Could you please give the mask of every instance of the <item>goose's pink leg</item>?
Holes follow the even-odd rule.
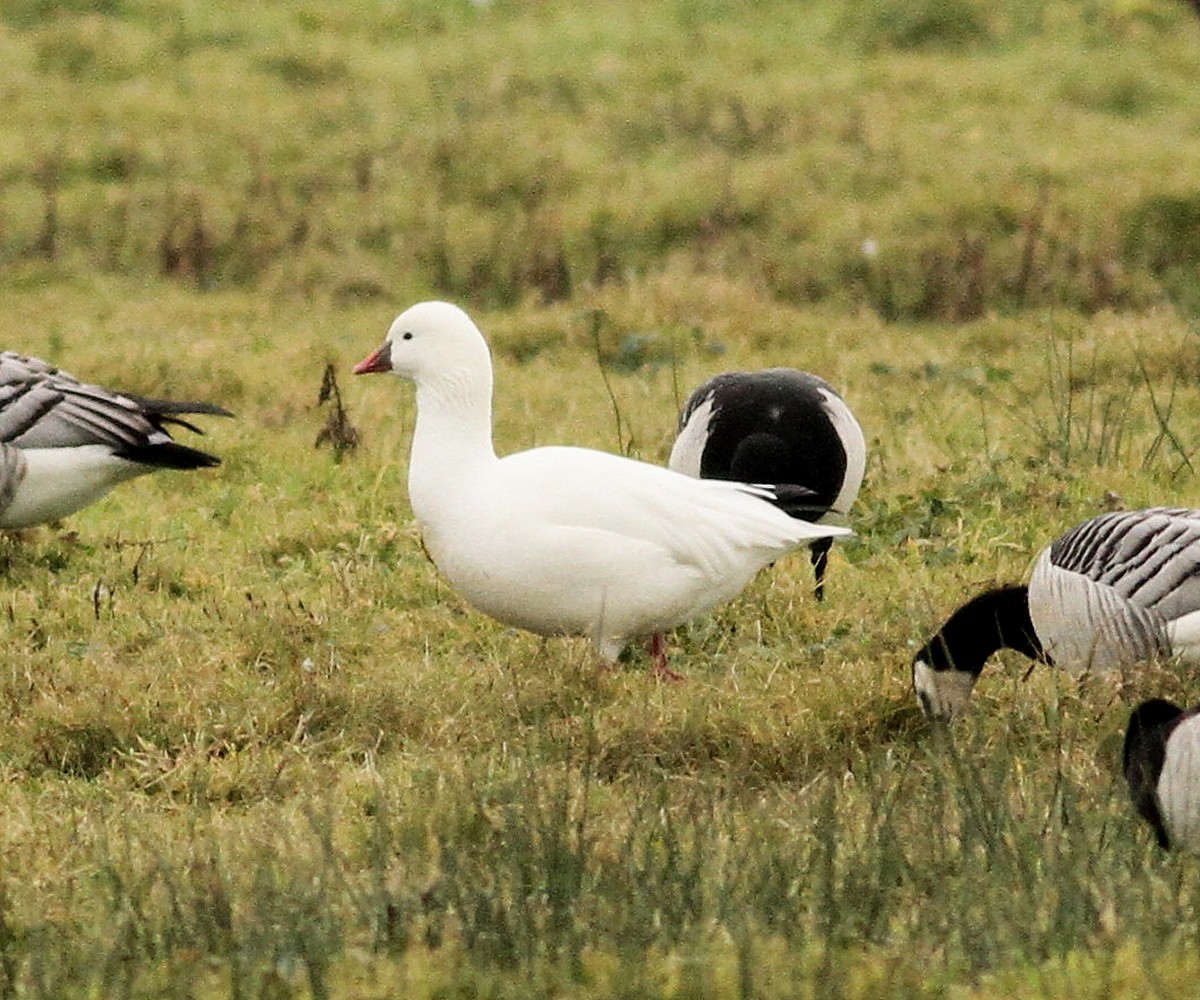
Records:
[[[672,670],[667,664],[664,639],[662,633],[653,633],[647,641],[647,647],[652,659],[655,672],[660,678],[671,681],[682,681],[684,676]]]

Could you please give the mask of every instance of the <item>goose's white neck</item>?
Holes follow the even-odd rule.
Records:
[[[485,467],[496,461],[492,438],[492,379],[490,367],[471,365],[438,372],[436,377],[418,379],[416,392],[417,414],[409,466],[408,484],[411,506],[418,520],[426,524],[453,505],[456,497],[473,491],[473,484]]]

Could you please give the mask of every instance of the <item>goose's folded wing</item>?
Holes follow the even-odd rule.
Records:
[[[52,448],[102,444],[117,448],[137,447],[147,444],[162,431],[135,399],[97,386],[83,383],[38,359],[5,352],[0,357],[0,441],[22,448]]]
[[[810,539],[850,533],[846,529],[800,521],[786,516],[766,499],[770,489],[683,476],[657,466],[599,452],[572,448],[541,448],[502,459],[512,491],[526,498],[525,514],[550,523],[599,529],[656,545],[676,562],[693,565],[707,575],[720,576],[732,566],[769,560]]]
[[[9,400],[0,412],[0,440],[22,448],[51,448],[103,444],[116,448],[137,446],[149,442],[155,434],[161,433],[132,401],[99,388],[81,385],[64,387],[51,381],[31,388],[26,392]]]
[[[1168,623],[1200,610],[1200,511],[1177,508],[1152,508],[1105,515],[1083,523],[1065,534],[1050,547],[1050,559],[1057,567],[1074,572],[1105,586],[1137,606],[1153,611]]]

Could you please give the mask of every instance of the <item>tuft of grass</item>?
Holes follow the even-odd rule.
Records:
[[[845,15],[847,25],[862,47],[868,51],[881,49],[912,50],[956,50],[985,45],[994,40],[988,8],[971,0],[922,0],[916,3],[905,4],[889,0],[874,0]]]

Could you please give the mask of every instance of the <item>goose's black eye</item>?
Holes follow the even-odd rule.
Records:
[[[410,340],[414,337],[412,332],[405,332],[401,335],[403,340]]]

